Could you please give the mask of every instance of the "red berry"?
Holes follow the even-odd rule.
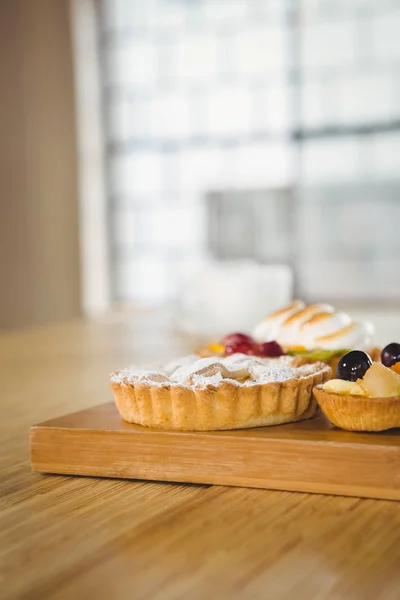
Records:
[[[281,347],[278,342],[274,341],[269,342],[261,343],[258,348],[258,353],[260,356],[271,357],[278,357],[284,355],[284,353]]]
[[[241,333],[231,333],[233,334],[226,335],[220,342],[221,344],[225,346],[229,346],[233,344],[238,344],[243,343],[248,345],[249,346],[253,346],[255,342],[254,341],[251,337],[245,334]]]
[[[246,342],[234,342],[227,345],[225,347],[225,355],[229,355],[237,353],[240,353],[248,355],[253,355],[254,353],[254,341],[250,344]]]

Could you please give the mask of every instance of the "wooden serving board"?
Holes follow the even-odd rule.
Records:
[[[112,402],[68,415],[31,427],[31,461],[33,470],[50,473],[237,486],[400,500],[400,429],[380,434],[346,432],[336,429],[321,416],[303,422],[271,427],[219,432],[178,432],[150,429],[124,422]]]

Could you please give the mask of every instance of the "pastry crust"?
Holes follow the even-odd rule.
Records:
[[[331,368],[323,363],[315,363],[314,368],[306,375],[280,382],[254,383],[248,385],[227,379],[223,380],[216,386],[211,385],[201,388],[195,386],[177,385],[168,381],[161,381],[154,385],[149,382],[131,382],[127,377],[111,376],[110,383],[117,407],[123,419],[129,422],[160,429],[203,431],[210,430],[228,430],[281,424],[310,418],[316,413],[317,405],[312,393],[313,386],[327,381],[330,377]]]
[[[318,384],[313,391],[316,399],[324,415],[335,425],[340,428],[351,431],[382,431],[394,428],[400,427],[400,396],[396,397],[371,398],[358,395],[350,395],[327,392]]]

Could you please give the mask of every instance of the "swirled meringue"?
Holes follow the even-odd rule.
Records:
[[[347,313],[337,310],[333,306],[326,304],[318,304],[306,305],[302,300],[295,300],[288,306],[269,315],[255,326],[252,336],[259,342],[264,342],[275,340],[284,347],[302,347],[308,350],[319,348],[328,350],[353,349],[367,349],[373,344],[374,326],[368,321],[355,322]]]

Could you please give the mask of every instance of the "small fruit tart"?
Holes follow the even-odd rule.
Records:
[[[362,351],[352,351],[343,356],[339,361],[336,373],[337,379],[333,379],[323,384],[314,387],[314,395],[324,415],[336,426],[346,430],[355,431],[381,431],[400,427],[400,344],[392,343],[383,349],[381,355],[381,362],[373,362],[368,354]]]

